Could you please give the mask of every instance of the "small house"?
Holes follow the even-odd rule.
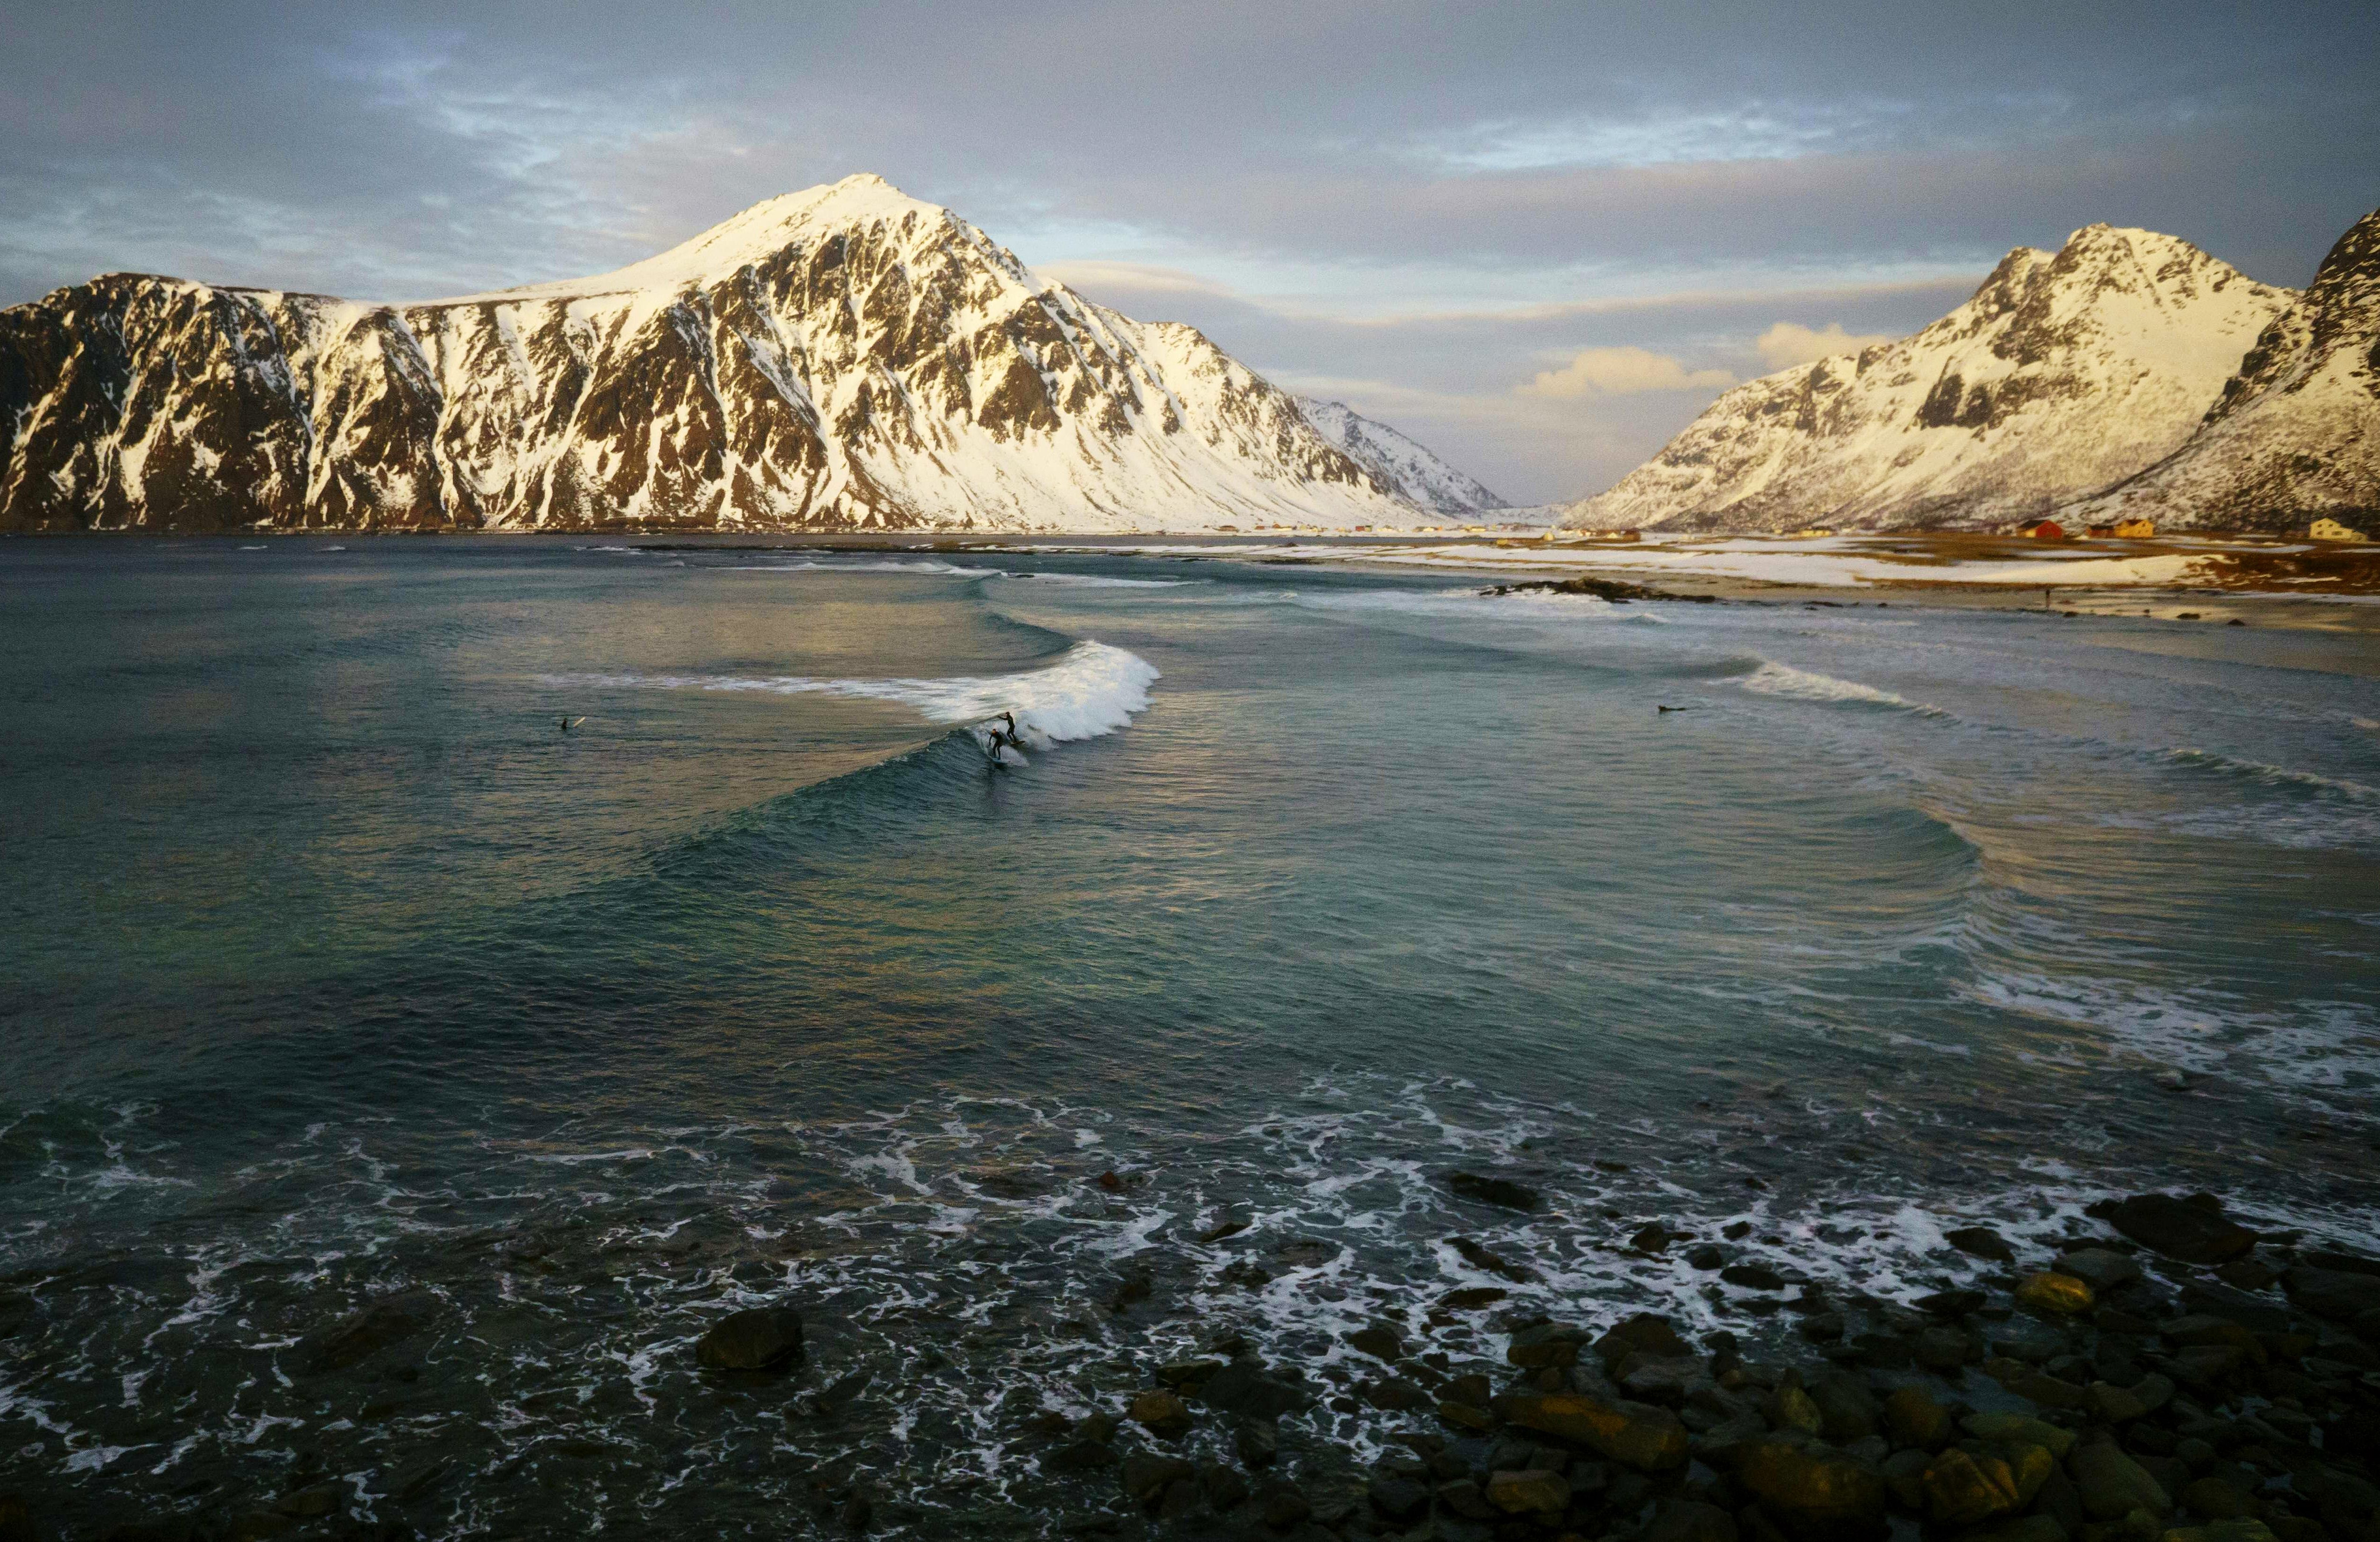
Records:
[[[2154,521],[2146,518],[2133,518],[2119,521],[2113,528],[2112,534],[2119,539],[2148,539],[2154,537],[2155,530]]]
[[[2055,521],[2044,520],[2025,528],[2022,533],[2031,538],[2044,540],[2063,540],[2067,538],[2063,528]]]
[[[2367,539],[2363,532],[2350,528],[2332,518],[2325,517],[2313,521],[2308,532],[2309,538],[2315,540],[2344,541],[2362,541]]]

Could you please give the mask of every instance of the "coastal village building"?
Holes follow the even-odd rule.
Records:
[[[2066,533],[2062,527],[2054,521],[2045,520],[2024,528],[2022,533],[2034,539],[2050,540],[2066,540]]]
[[[2347,541],[2362,541],[2366,540],[2364,533],[2348,527],[2335,519],[2325,517],[2313,522],[2308,532],[2309,539],[2318,540]]]

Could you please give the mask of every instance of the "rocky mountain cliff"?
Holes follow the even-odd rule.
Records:
[[[1971,299],[1912,336],[1768,376],[1730,390],[1648,463],[1566,516],[1571,525],[1774,530],[1820,524],[1842,528],[1985,525],[2034,516],[2141,471],[2181,448],[2257,337],[2298,298],[2292,292],[2258,284],[2185,241],[2143,230],[2089,225],[2055,254],[2023,247],[2010,252]]]
[[[2285,531],[2326,516],[2357,518],[2380,513],[2380,210],[2352,226],[2331,249],[2309,288],[2262,332],[2185,445],[2156,465],[2071,511],[2073,517],[2095,521],[2147,516],[2164,527]]]
[[[973,225],[867,176],[765,201],[662,255],[606,275],[418,304],[387,305],[115,273],[0,313],[0,528],[445,528],[993,527],[1121,529],[1282,522],[1336,527],[1409,524],[1420,516],[1379,476],[1317,431],[1294,401],[1184,324],[1139,324],[1035,275]]]
[[[1401,498],[1425,510],[1451,516],[1507,508],[1508,504],[1474,478],[1455,468],[1424,446],[1391,427],[1358,414],[1343,403],[1302,396],[1296,399],[1308,420],[1332,443],[1366,467]]]

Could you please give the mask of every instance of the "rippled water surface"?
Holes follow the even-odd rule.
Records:
[[[1698,1322],[1735,1321],[1728,1290],[1622,1244],[1645,1220],[1753,1224],[1733,1248],[1892,1298],[1962,1277],[1939,1232],[1974,1219],[2041,1233],[2112,1187],[2211,1186],[2247,1212],[2371,1243],[2380,1028],[2380,662],[2358,637],[1932,608],[1483,599],[1441,577],[1081,555],[870,555],[397,540],[10,544],[0,550],[0,1480],[69,1525],[239,1510],[329,1480],[354,1512],[440,1536],[784,1535],[864,1485],[895,1529],[1020,1535],[1110,1504],[1113,1484],[1044,1474],[1037,1413],[1080,1413],[1231,1331],[1330,1382],[1348,1374],[1342,1330],[1386,1315],[1457,1357],[1497,1350],[1498,1316],[1428,1309],[1447,1290],[1503,1286],[1510,1308],[1602,1319],[1652,1301]],[[742,1382],[698,1373],[691,1341],[731,1306],[783,1299],[804,1311],[811,1353],[795,1376]],[[351,1365],[325,1365],[322,1334],[351,1309],[401,1291],[421,1325]],[[1549,1196],[1534,1216],[1477,1207],[1443,1186],[1454,1167],[1505,1172]],[[1324,1402],[1289,1437],[1362,1449],[1398,1416]],[[1017,711],[1025,752],[993,769],[980,723]],[[1450,1243],[1476,1239],[1532,1278],[1494,1277]]]

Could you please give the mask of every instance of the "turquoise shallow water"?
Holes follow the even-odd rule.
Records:
[[[1656,1216],[1833,1285],[1900,1299],[1964,1277],[1939,1232],[1972,1219],[2045,1236],[2094,1196],[2147,1184],[2215,1187],[2250,1214],[2370,1243],[2380,1037],[2380,687],[2368,639],[1941,609],[1483,599],[1450,578],[1118,556],[644,551],[556,541],[288,540],[0,546],[6,884],[0,905],[0,1481],[92,1524],[340,1478],[362,1509],[436,1535],[778,1535],[860,1476],[920,1534],[1091,1500],[1038,1469],[1030,1415],[1076,1411],[1224,1330],[1335,1366],[1346,1326],[1390,1314],[1456,1356],[1496,1350],[1494,1317],[1425,1313],[1447,1289],[1505,1284],[1514,1308],[1601,1317],[1645,1305],[1747,1329],[1733,1292],[1621,1245]],[[812,1320],[810,1367],[788,1382],[722,1387],[694,1372],[690,1340],[728,1305],[780,1298]],[[308,1373],[306,1334],[393,1290],[430,1292],[430,1325],[360,1367]],[[1508,1171],[1550,1196],[1534,1217],[1478,1208],[1443,1187],[1455,1166]],[[1022,711],[1026,763],[995,771],[972,728],[1002,706]],[[1325,1404],[1308,1433],[1361,1447],[1396,1416]],[[1478,1237],[1536,1278],[1492,1279],[1448,1242]],[[805,1400],[856,1370],[870,1382],[829,1417]]]

